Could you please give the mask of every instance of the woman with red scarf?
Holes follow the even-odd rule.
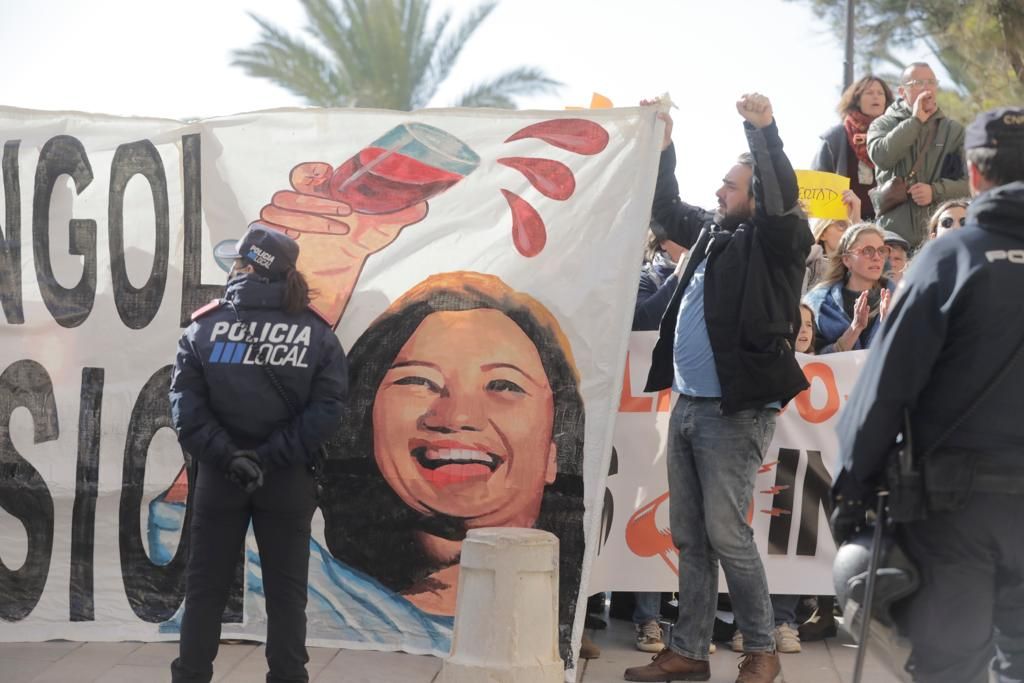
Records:
[[[891,90],[881,79],[868,74],[846,88],[836,109],[844,120],[821,135],[822,145],[812,164],[811,169],[830,172],[849,177],[851,181],[850,188],[861,200],[863,220],[870,221],[875,218],[873,206],[867,192],[875,186],[875,169],[867,154],[867,131],[872,121],[883,113],[894,100]]]

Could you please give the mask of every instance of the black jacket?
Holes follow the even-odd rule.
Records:
[[[674,273],[676,266],[669,258],[665,252],[658,252],[652,261],[643,265],[640,278],[631,331],[650,331],[657,330],[662,316],[673,296],[678,280]]]
[[[861,485],[879,484],[887,454],[901,428],[903,408],[909,408],[915,453],[927,452],[991,382],[1024,338],[1024,182],[1016,182],[983,193],[970,204],[967,226],[928,243],[913,260],[837,426],[842,462]],[[1020,416],[1024,389],[1024,358],[1020,359],[989,395],[940,446],[938,451],[969,451],[983,456],[991,462],[1024,467],[1024,419]]]
[[[845,126],[841,123],[829,129],[820,136],[822,143],[811,165],[811,170],[825,171],[843,176],[850,177],[850,156],[857,160],[850,147]]]
[[[713,214],[679,201],[676,178],[674,146],[662,153],[653,206],[653,218],[665,226],[671,240],[691,249],[691,256],[660,325],[660,336],[654,350],[646,391],[655,391],[671,387],[674,376],[673,340],[682,295],[699,263],[707,258],[704,298],[706,323],[722,393],[722,410],[726,414],[779,401],[786,402],[809,385],[794,357],[793,344],[800,325],[799,303],[807,256],[814,238],[799,207],[797,181],[774,122],[762,130],[743,123],[754,162],[754,190],[756,207],[753,219],[729,233],[714,224]]]
[[[338,427],[348,389],[348,373],[345,355],[331,327],[309,309],[293,316],[282,312],[284,282],[270,282],[249,274],[229,283],[224,298],[198,310],[180,339],[170,386],[172,420],[182,447],[194,457],[224,467],[235,449],[255,449],[268,470],[306,462]],[[273,385],[264,368],[256,363],[257,355],[262,353],[299,414],[295,418]]]

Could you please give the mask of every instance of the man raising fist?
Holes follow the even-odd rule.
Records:
[[[750,148],[723,177],[714,213],[681,202],[675,175],[675,150],[669,139],[661,156],[653,205],[653,218],[665,228],[668,238],[689,249],[691,254],[662,320],[645,391],[671,388],[679,395],[670,420],[667,457],[672,538],[680,551],[679,617],[667,646],[650,664],[625,670],[626,681],[693,681],[710,679],[709,650],[717,601],[719,561],[725,573],[745,650],[737,683],[773,683],[781,673],[773,630],[774,622],[765,573],[746,516],[757,473],[773,434],[779,408],[808,385],[792,351],[801,322],[798,307],[806,260],[813,238],[799,206],[796,176],[783,150],[769,99],[757,93],[744,95],[736,103]]]

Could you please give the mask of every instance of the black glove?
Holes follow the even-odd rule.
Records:
[[[829,520],[830,528],[837,546],[841,545],[847,541],[867,526],[866,515],[869,510],[874,510],[877,494],[861,486],[847,470],[843,469],[839,474],[833,486],[832,492],[834,508]]]
[[[264,477],[260,458],[255,451],[247,450],[238,450],[233,453],[228,462],[226,473],[228,478],[246,493],[251,493],[263,485]]]

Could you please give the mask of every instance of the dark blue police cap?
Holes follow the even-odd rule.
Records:
[[[965,134],[965,149],[986,148],[1024,147],[1024,108],[1003,107],[991,110],[978,115],[968,127]]]
[[[288,271],[295,268],[299,252],[299,246],[297,242],[283,233],[257,222],[250,225],[248,230],[238,242],[217,254],[223,258],[240,258],[252,265],[257,273],[270,279],[282,279]]]

